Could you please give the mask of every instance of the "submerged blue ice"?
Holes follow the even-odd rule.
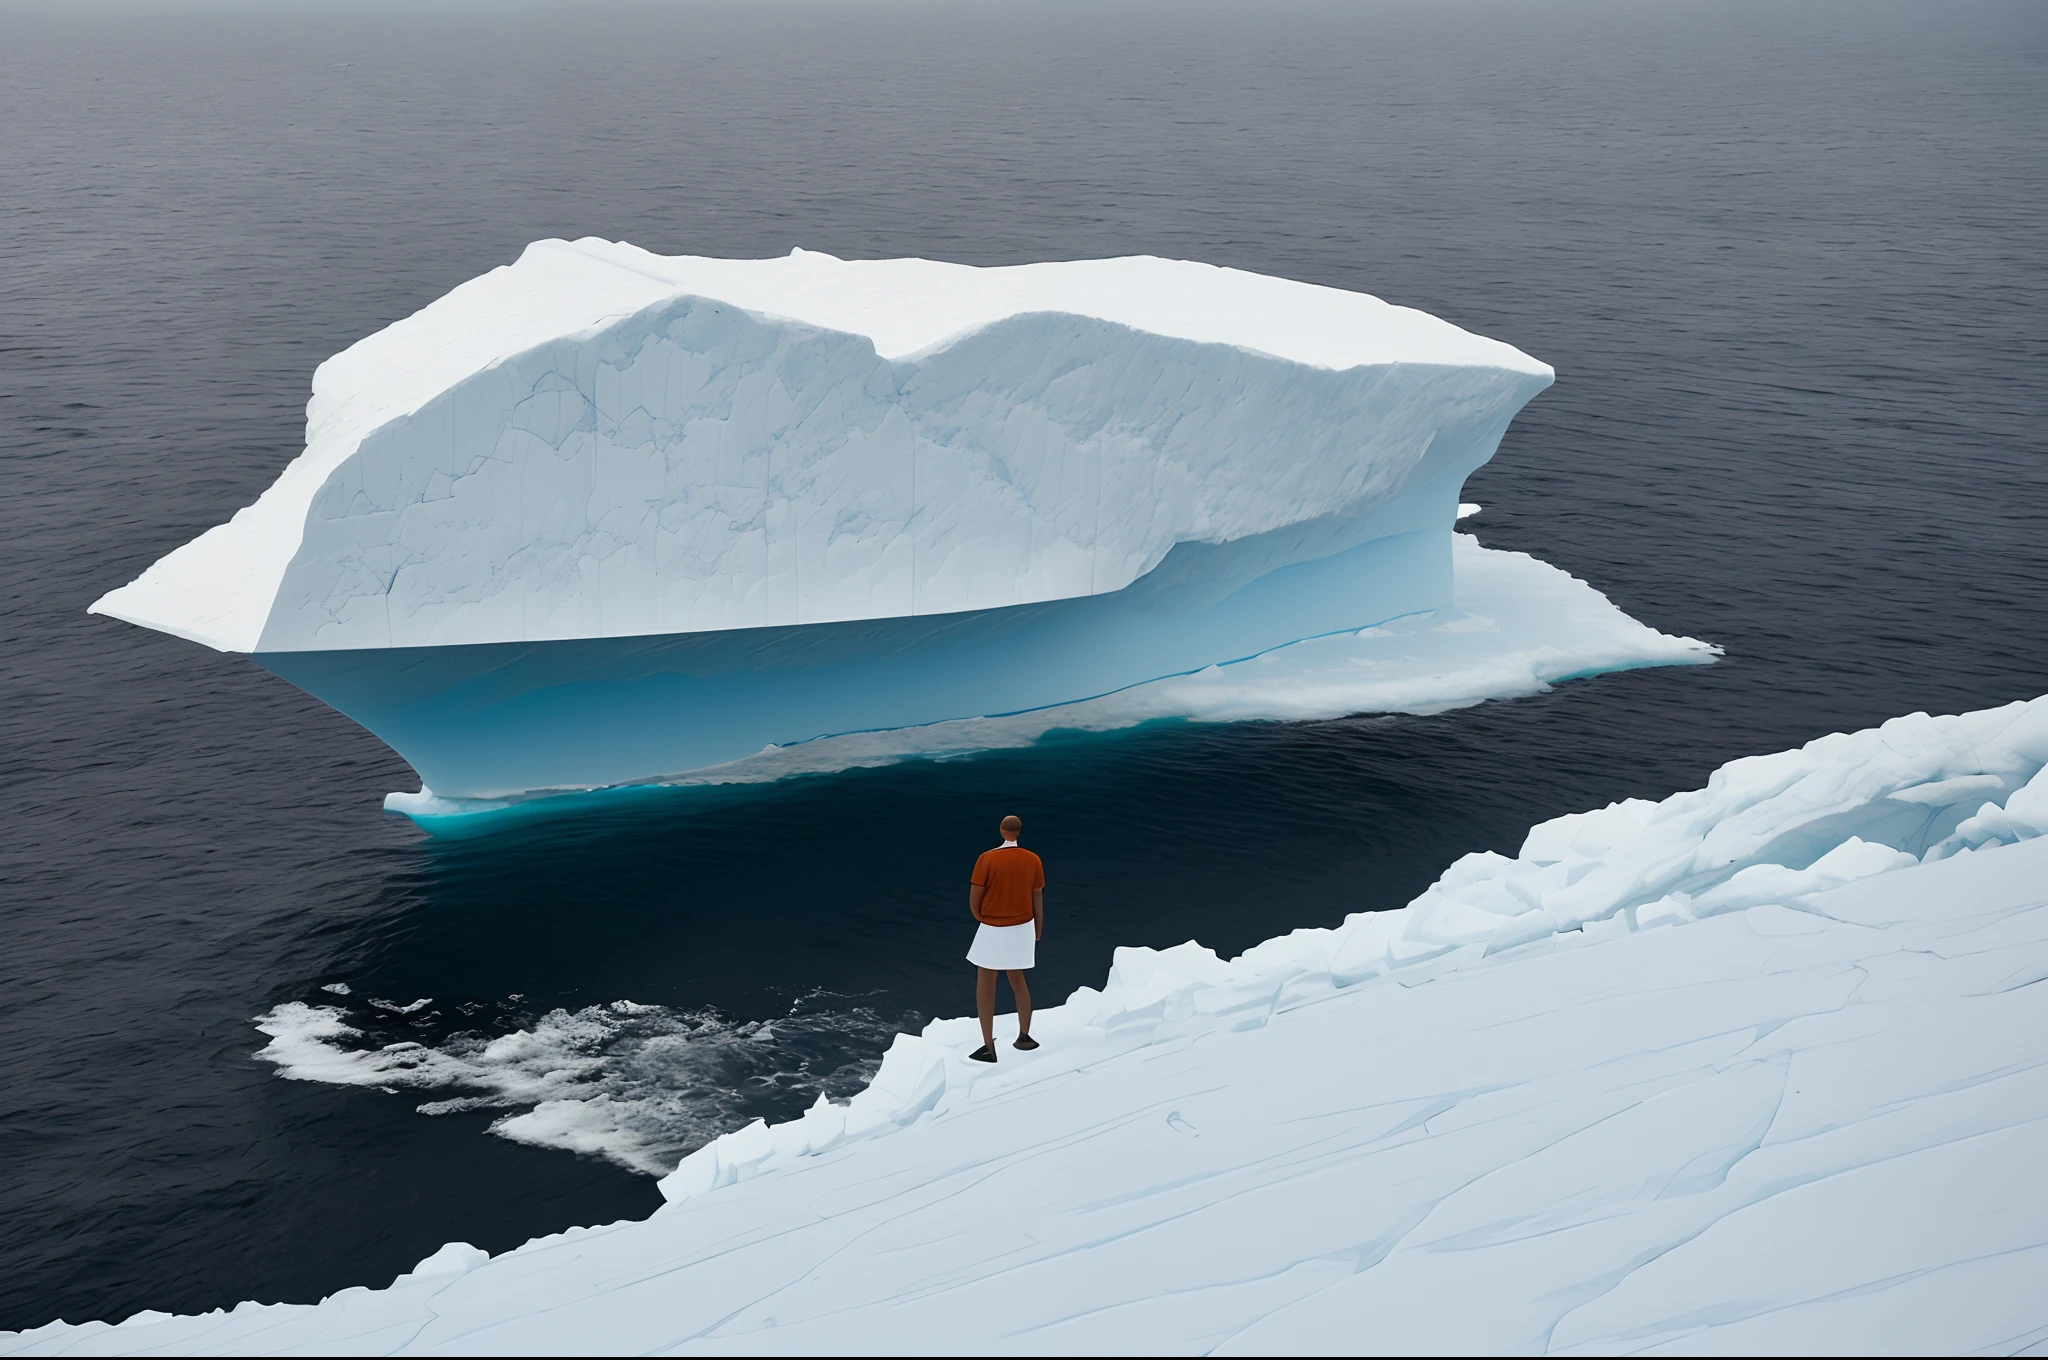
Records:
[[[447,798],[489,799],[531,791],[600,787],[736,761],[763,749],[828,736],[1048,707],[1254,654],[1288,642],[1431,610],[1449,597],[1449,536],[1412,530],[1268,573],[1206,610],[1175,612],[1168,592],[1145,581],[1119,593],[978,612],[681,634],[524,643],[257,653],[256,660],[359,722],[406,756],[428,788]]]

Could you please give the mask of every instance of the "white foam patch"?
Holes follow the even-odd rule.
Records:
[[[1363,713],[1433,714],[1485,702],[1540,693],[1566,678],[1644,667],[1710,663],[1721,651],[1713,644],[1659,632],[1628,616],[1591,585],[1527,554],[1486,548],[1470,536],[1453,534],[1456,600],[1452,612],[1404,618],[1361,631],[1299,642],[1252,658],[1160,680],[1087,701],[1011,715],[950,721],[919,727],[840,735],[768,750],[740,761],[656,781],[666,787],[763,783],[795,776],[1025,747],[1054,731],[1106,732],[1169,718],[1204,722],[1321,720]],[[387,795],[385,810],[427,820],[503,810],[513,801],[443,798],[425,790]]]
[[[457,1033],[430,1045],[407,1040],[377,1046],[341,1006],[286,1002],[255,1020],[271,1042],[256,1054],[288,1079],[436,1095],[418,1107],[423,1115],[500,1109],[489,1132],[522,1143],[600,1157],[642,1174],[665,1175],[686,1154],[739,1123],[766,1098],[781,1097],[798,1107],[809,1098],[848,1096],[868,1082],[896,1025],[859,1006],[826,1011],[800,1004],[795,1014],[769,1021],[735,1021],[710,1011],[682,1011],[623,1000],[573,1011],[557,1009],[508,1034]],[[417,1007],[379,1009],[409,1014]]]

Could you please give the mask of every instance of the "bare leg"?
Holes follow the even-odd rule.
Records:
[[[993,1049],[993,1026],[997,979],[997,970],[977,966],[977,997],[979,1018],[985,1044]]]
[[[1023,970],[1008,970],[1008,977],[1019,1016],[1019,1039],[1028,1038],[1032,1013],[1030,997]],[[984,1034],[990,1034],[990,1024],[984,1021]],[[991,980],[990,995],[992,1001],[994,988]]]

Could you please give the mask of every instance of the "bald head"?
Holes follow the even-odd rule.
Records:
[[[1022,829],[1021,819],[1014,815],[1008,815],[1003,818],[1000,825],[1000,830],[1004,839],[1013,841],[1018,839]]]

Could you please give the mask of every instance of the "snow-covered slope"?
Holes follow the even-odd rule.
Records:
[[[228,650],[282,652],[636,636],[952,613],[1114,593],[1154,569],[1177,544],[1248,544],[1203,563],[1229,589],[1290,562],[1323,557],[1409,526],[1370,518],[1433,478],[1455,483],[1490,454],[1512,415],[1553,375],[1520,351],[1368,296],[1198,264],[1142,257],[983,269],[919,260],[850,262],[810,253],[753,261],[659,257],[625,244],[547,241],[327,361],[315,375],[305,451],[257,502],[97,602],[92,609]]]
[[[3,1353],[1009,1352],[1064,1353],[2019,1351],[2048,1342],[2048,1177],[2048,773],[2048,698],[1955,718],[1914,717],[1723,767],[1704,790],[1559,819],[1533,829],[1519,857],[1468,855],[1411,907],[1275,939],[1228,963],[1197,946],[1118,952],[1108,983],[1040,1016],[1041,1051],[971,1065],[972,1021],[942,1021],[896,1042],[869,1091],[776,1128],[752,1125],[693,1154],[662,1185],[671,1203],[651,1219],[546,1238],[494,1259],[454,1243],[384,1290],[348,1289],[317,1306],[245,1304],[230,1313],[39,1329],[0,1343]]]

